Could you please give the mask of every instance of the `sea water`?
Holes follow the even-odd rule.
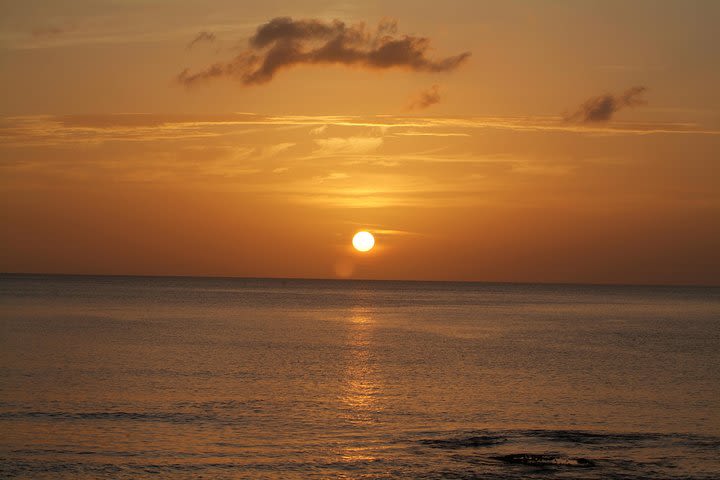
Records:
[[[0,279],[0,476],[7,478],[404,478],[706,478],[720,477],[720,292],[718,288],[240,279],[4,275]]]

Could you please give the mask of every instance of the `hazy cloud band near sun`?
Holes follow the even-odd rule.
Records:
[[[469,59],[470,52],[438,59],[429,59],[430,42],[429,38],[398,34],[396,21],[381,21],[375,29],[369,29],[363,24],[348,25],[339,20],[325,21],[314,19],[294,19],[287,17],[278,17],[260,26],[249,40],[248,48],[229,61],[216,63],[196,72],[185,69],[177,77],[178,81],[187,86],[215,78],[228,77],[236,79],[247,85],[255,85],[269,82],[280,70],[299,65],[337,64],[375,69],[403,68],[417,72],[447,72],[455,69]]]

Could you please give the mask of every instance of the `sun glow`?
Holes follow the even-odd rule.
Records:
[[[367,252],[373,248],[375,244],[375,240],[372,234],[366,231],[360,231],[354,235],[352,241],[353,247],[357,250],[361,252]]]

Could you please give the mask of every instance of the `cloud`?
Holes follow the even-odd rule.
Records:
[[[429,38],[398,34],[396,21],[383,21],[374,29],[367,29],[364,24],[347,25],[338,19],[330,22],[313,19],[294,20],[288,17],[278,17],[260,26],[249,40],[248,48],[229,61],[216,63],[194,73],[186,69],[177,76],[178,81],[187,86],[215,78],[228,77],[236,79],[247,85],[258,85],[270,82],[278,71],[298,65],[329,65],[334,64],[377,69],[402,68],[418,72],[447,72],[455,69],[469,59],[470,52],[438,59],[429,59],[430,43]]]
[[[647,103],[641,96],[648,88],[644,86],[634,86],[619,95],[606,94],[590,98],[582,104],[576,112],[566,118],[567,120],[586,123],[605,122],[609,121],[615,113],[623,108],[644,105]]]
[[[310,134],[313,135],[320,135],[324,133],[327,129],[327,125],[321,125],[321,126],[313,128],[310,130]]]
[[[439,85],[433,85],[428,89],[421,92],[414,97],[411,101],[407,108],[409,110],[419,110],[424,109],[440,102],[441,98],[439,89]]]
[[[392,236],[419,236],[424,234],[416,232],[401,230],[386,229],[376,228],[372,228],[372,232],[377,235]]]
[[[313,177],[313,181],[317,183],[323,183],[328,181],[341,180],[347,179],[351,177],[347,174],[342,172],[333,172],[326,175]]]
[[[383,144],[383,137],[332,137],[334,138],[318,139],[314,140],[319,147],[315,152],[315,156],[341,155],[346,154],[362,154],[372,152],[376,150]]]
[[[43,38],[54,37],[68,32],[74,29],[71,27],[48,26],[34,29],[31,33],[33,37],[38,38]]]
[[[289,142],[285,142],[264,147],[261,152],[263,157],[271,157],[279,154],[295,146],[297,143]]]
[[[196,35],[196,36],[192,41],[187,44],[187,49],[191,49],[197,44],[201,42],[208,42],[213,43],[216,39],[215,34],[210,32],[202,31]]]
[[[289,131],[297,127],[316,128],[326,126],[319,134],[337,129],[347,133],[346,137],[310,138],[316,147],[312,156],[366,154],[378,149],[391,138],[414,137],[435,137],[460,138],[474,136],[477,130],[503,130],[517,132],[556,132],[587,136],[628,135],[696,135],[720,137],[720,129],[711,124],[672,122],[653,122],[571,123],[561,116],[505,117],[479,116],[459,116],[449,117],[377,115],[373,116],[330,116],[326,115],[306,116],[289,115],[267,116],[243,113],[217,115],[133,114],[0,116],[0,147],[18,147],[83,145],[125,142],[148,143],[196,139],[211,141],[264,131],[272,132]],[[286,138],[266,153],[279,154],[286,151],[290,143],[302,141],[308,137]]]
[[[454,132],[426,132],[410,130],[391,134],[394,136],[421,136],[444,137],[467,137],[472,136],[468,133]]]

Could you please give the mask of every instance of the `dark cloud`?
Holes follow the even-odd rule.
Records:
[[[198,82],[218,77],[233,77],[248,85],[268,83],[279,70],[301,64],[336,64],[374,69],[402,68],[422,72],[444,72],[454,70],[469,58],[470,52],[440,59],[432,59],[427,56],[430,49],[430,42],[428,38],[397,34],[397,24],[393,21],[383,21],[374,29],[367,29],[364,24],[348,25],[338,20],[327,22],[315,19],[299,20],[283,17],[274,19],[260,26],[249,40],[249,47],[230,61],[218,63],[193,73],[186,69],[177,76],[178,81],[189,86]]]
[[[202,31],[187,45],[187,49],[192,49],[197,43],[204,42],[215,42],[216,38],[215,34],[210,32]]]
[[[424,109],[435,104],[439,103],[441,99],[439,85],[433,85],[428,89],[421,92],[411,101],[407,108],[410,110],[417,110]]]
[[[606,94],[591,98],[584,102],[574,114],[567,116],[567,120],[588,123],[609,121],[616,112],[624,108],[645,105],[647,102],[642,97],[643,93],[648,89],[644,86],[634,86],[619,95]]]

